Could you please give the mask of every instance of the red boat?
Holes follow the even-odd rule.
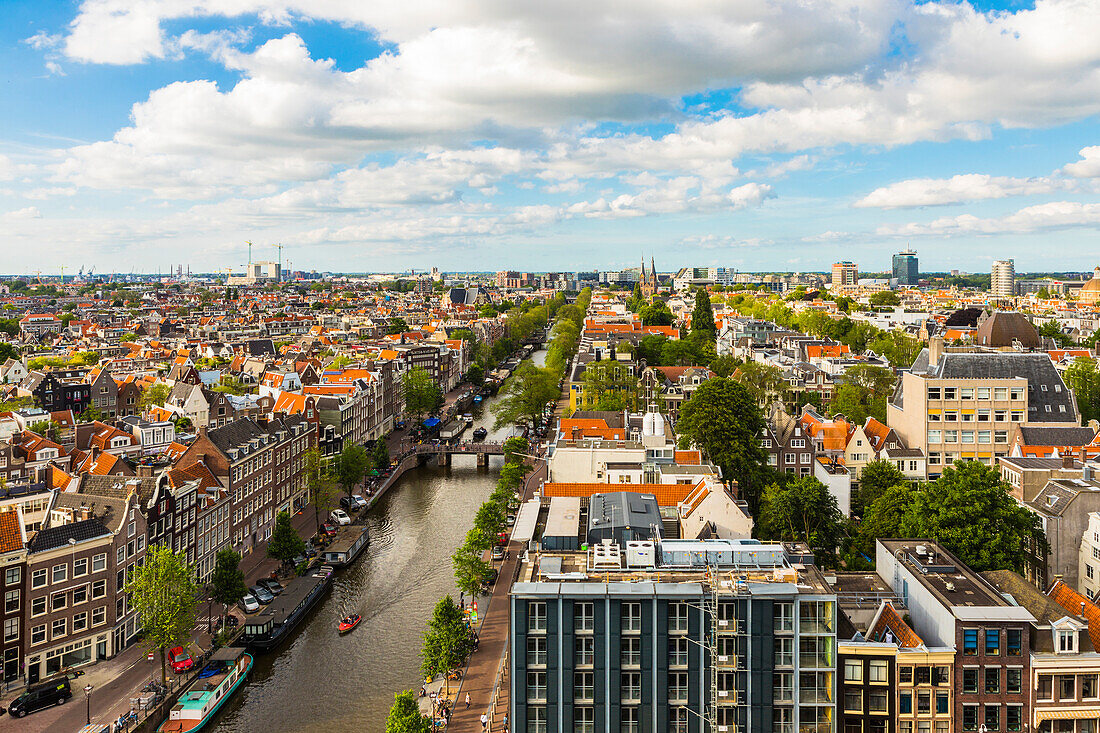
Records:
[[[338,630],[340,634],[343,634],[351,631],[359,624],[362,618],[360,614],[354,614],[341,619],[338,625]]]

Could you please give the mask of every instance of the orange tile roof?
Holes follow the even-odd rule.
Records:
[[[674,453],[674,463],[680,465],[701,465],[702,461],[701,451],[697,450],[676,450]]]
[[[17,510],[13,509],[8,509],[0,512],[0,553],[6,553],[21,550],[24,545],[20,522]]]
[[[1052,586],[1047,595],[1067,611],[1068,616],[1083,616],[1087,621],[1089,634],[1094,649],[1100,649],[1100,608],[1086,598],[1071,587],[1059,580]]]
[[[595,494],[604,493],[625,492],[647,494],[653,494],[660,506],[674,507],[680,504],[693,490],[694,486],[690,484],[622,484],[594,483],[546,483],[543,488],[543,495],[549,497],[559,496],[578,497],[589,497]]]
[[[924,642],[896,611],[890,602],[886,601],[873,627],[868,632],[869,639],[875,641],[884,641],[884,637],[887,631],[892,633],[894,642],[901,648],[910,648],[922,646]]]

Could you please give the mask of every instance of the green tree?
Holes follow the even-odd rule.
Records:
[[[280,560],[286,566],[296,557],[305,553],[306,547],[305,543],[293,526],[288,512],[282,510],[276,517],[275,525],[267,546],[267,556]]]
[[[1042,337],[1051,339],[1057,343],[1060,348],[1068,348],[1074,345],[1072,338],[1062,332],[1062,324],[1055,320],[1050,320],[1040,325],[1037,330],[1039,335]]]
[[[900,298],[895,292],[887,290],[874,293],[869,297],[870,304],[874,306],[900,306]]]
[[[100,355],[94,351],[79,351],[70,358],[68,363],[75,366],[91,366],[97,364],[100,359]]]
[[[77,421],[83,423],[88,423],[103,419],[104,415],[94,404],[89,404],[77,417]]]
[[[171,392],[171,387],[164,383],[158,382],[146,388],[143,392],[141,398],[141,407],[144,412],[155,406],[164,406],[165,403]]]
[[[757,528],[757,535],[768,540],[797,541],[806,542],[825,564],[830,564],[829,559],[834,558],[844,532],[845,520],[838,507],[837,500],[822,482],[813,477],[802,477],[797,479],[773,483],[765,489],[760,506],[760,524]]]
[[[733,374],[738,367],[742,365],[742,360],[731,355],[717,356],[710,364],[709,367],[718,377],[727,377]]]
[[[452,556],[452,563],[457,588],[462,592],[472,597],[478,595],[491,576],[492,565],[481,559],[481,553],[474,547],[464,543]]]
[[[887,488],[865,505],[858,531],[857,544],[860,550],[868,556],[875,557],[875,541],[880,538],[891,538],[905,536],[904,521],[905,516],[913,502],[916,491],[907,484],[898,484]],[[865,495],[865,501],[870,497]]]
[[[20,357],[19,351],[11,344],[6,342],[0,343],[0,363],[4,362],[8,359],[19,359]]]
[[[1043,300],[1050,299],[1051,297],[1050,291],[1044,286],[1039,289],[1036,294],[1037,298]]]
[[[388,467],[390,462],[390,457],[388,448],[384,438],[379,438],[375,443],[372,450],[371,457],[372,466],[376,470],[381,471]]]
[[[159,651],[161,661],[162,681],[167,682],[166,661],[166,649],[189,643],[194,627],[198,594],[194,569],[187,563],[184,553],[176,553],[166,546],[154,545],[147,549],[144,563],[133,567],[131,576],[124,589],[130,600],[130,604],[137,612],[142,621],[143,631],[142,645],[148,651]]]
[[[673,314],[666,304],[658,300],[651,304],[641,306],[638,312],[644,326],[670,326],[675,322],[675,318]]]
[[[325,466],[320,451],[316,446],[306,451],[305,458],[304,477],[309,500],[315,506],[316,528],[318,534],[324,517],[328,515],[336,505],[336,499],[335,482]]]
[[[408,325],[405,320],[399,317],[392,317],[389,321],[387,327],[387,334],[391,335],[398,334],[408,331],[409,329]]]
[[[534,423],[541,417],[547,404],[555,400],[560,394],[558,385],[559,375],[550,369],[536,367],[531,361],[524,361],[515,371],[504,386],[500,398],[490,408],[495,417],[493,429],[499,429],[506,425],[524,422]]]
[[[1064,373],[1065,381],[1074,392],[1082,419],[1085,423],[1093,419],[1100,419],[1100,370],[1098,370],[1096,360],[1090,357],[1077,357]]]
[[[682,447],[697,446],[720,468],[724,477],[738,482],[739,495],[746,500],[754,514],[759,499],[767,456],[760,444],[760,438],[765,426],[764,417],[756,401],[745,386],[728,378],[713,378],[699,386],[681,408],[677,429]]]
[[[350,496],[354,488],[363,478],[369,468],[371,458],[365,448],[358,444],[347,442],[336,458],[334,468],[337,480],[344,490]]]
[[[418,703],[411,690],[406,690],[395,694],[395,701],[388,714],[386,722],[385,733],[431,733],[432,724],[430,719],[426,717],[421,713]]]
[[[692,314],[692,332],[705,333],[711,341],[716,340],[717,332],[711,301],[709,294],[705,289],[698,289],[695,295],[695,302]]]
[[[523,461],[523,457],[517,454],[526,453],[529,449],[529,444],[526,438],[519,436],[513,436],[504,441],[503,448],[506,465]]]
[[[53,440],[56,436],[58,426],[50,420],[40,420],[30,424],[28,427],[29,431],[38,435]]]
[[[1009,569],[1022,574],[1026,558],[1035,554],[1031,548],[1039,548],[1039,557],[1045,557],[1047,543],[1039,516],[1018,503],[1011,495],[997,468],[974,461],[958,461],[953,466],[945,467],[942,475],[916,494],[904,517],[903,529],[906,536],[934,538],[949,549],[975,571]]]
[[[489,548],[495,543],[500,532],[504,531],[506,525],[504,510],[494,502],[486,502],[480,506],[474,519],[471,537],[476,538],[475,546],[483,550]]]
[[[482,366],[478,363],[474,363],[469,366],[464,375],[464,381],[477,386],[481,386],[484,382],[484,371]]]
[[[632,368],[629,364],[605,361],[587,363],[583,376],[584,408],[600,410],[620,411],[626,409],[636,411],[640,391],[638,380],[633,374]]]
[[[760,406],[767,408],[778,392],[782,379],[781,370],[777,366],[754,361],[747,361],[739,366],[736,372],[734,378],[746,387]]]
[[[852,494],[852,515],[863,516],[864,509],[893,487],[908,484],[908,479],[895,464],[889,461],[878,459],[866,464],[861,471],[857,491]]]
[[[423,638],[421,657],[421,669],[426,677],[434,677],[458,667],[465,661],[471,651],[471,637],[465,625],[462,611],[455,603],[452,597],[448,595],[438,602],[428,623],[428,629]],[[449,695],[449,681],[445,681],[447,695]]]
[[[241,556],[232,549],[226,548],[218,551],[210,582],[210,589],[211,597],[217,602],[223,605],[223,620],[228,606],[237,603],[247,591],[244,576],[239,567]]]
[[[406,411],[415,415],[417,426],[421,423],[424,415],[434,412],[440,405],[442,401],[442,394],[439,388],[426,370],[418,368],[412,368],[404,375],[402,384]]]

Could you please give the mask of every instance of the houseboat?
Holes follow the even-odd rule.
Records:
[[[313,574],[287,582],[284,592],[258,613],[248,618],[238,641],[248,648],[258,652],[270,652],[289,637],[291,633],[327,593],[331,587],[333,577],[330,570],[325,572],[323,568]]]
[[[197,676],[183,691],[169,713],[169,717],[157,729],[158,733],[190,733],[202,729],[216,714],[223,704],[243,683],[253,666],[253,657],[241,648],[225,647],[215,652]]]
[[[366,526],[351,525],[338,528],[335,538],[321,553],[321,559],[330,566],[339,567],[348,565],[356,559],[369,544],[369,532]]]

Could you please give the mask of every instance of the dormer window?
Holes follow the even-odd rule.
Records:
[[[1058,653],[1077,653],[1077,632],[1070,630],[1056,630],[1056,648]]]

